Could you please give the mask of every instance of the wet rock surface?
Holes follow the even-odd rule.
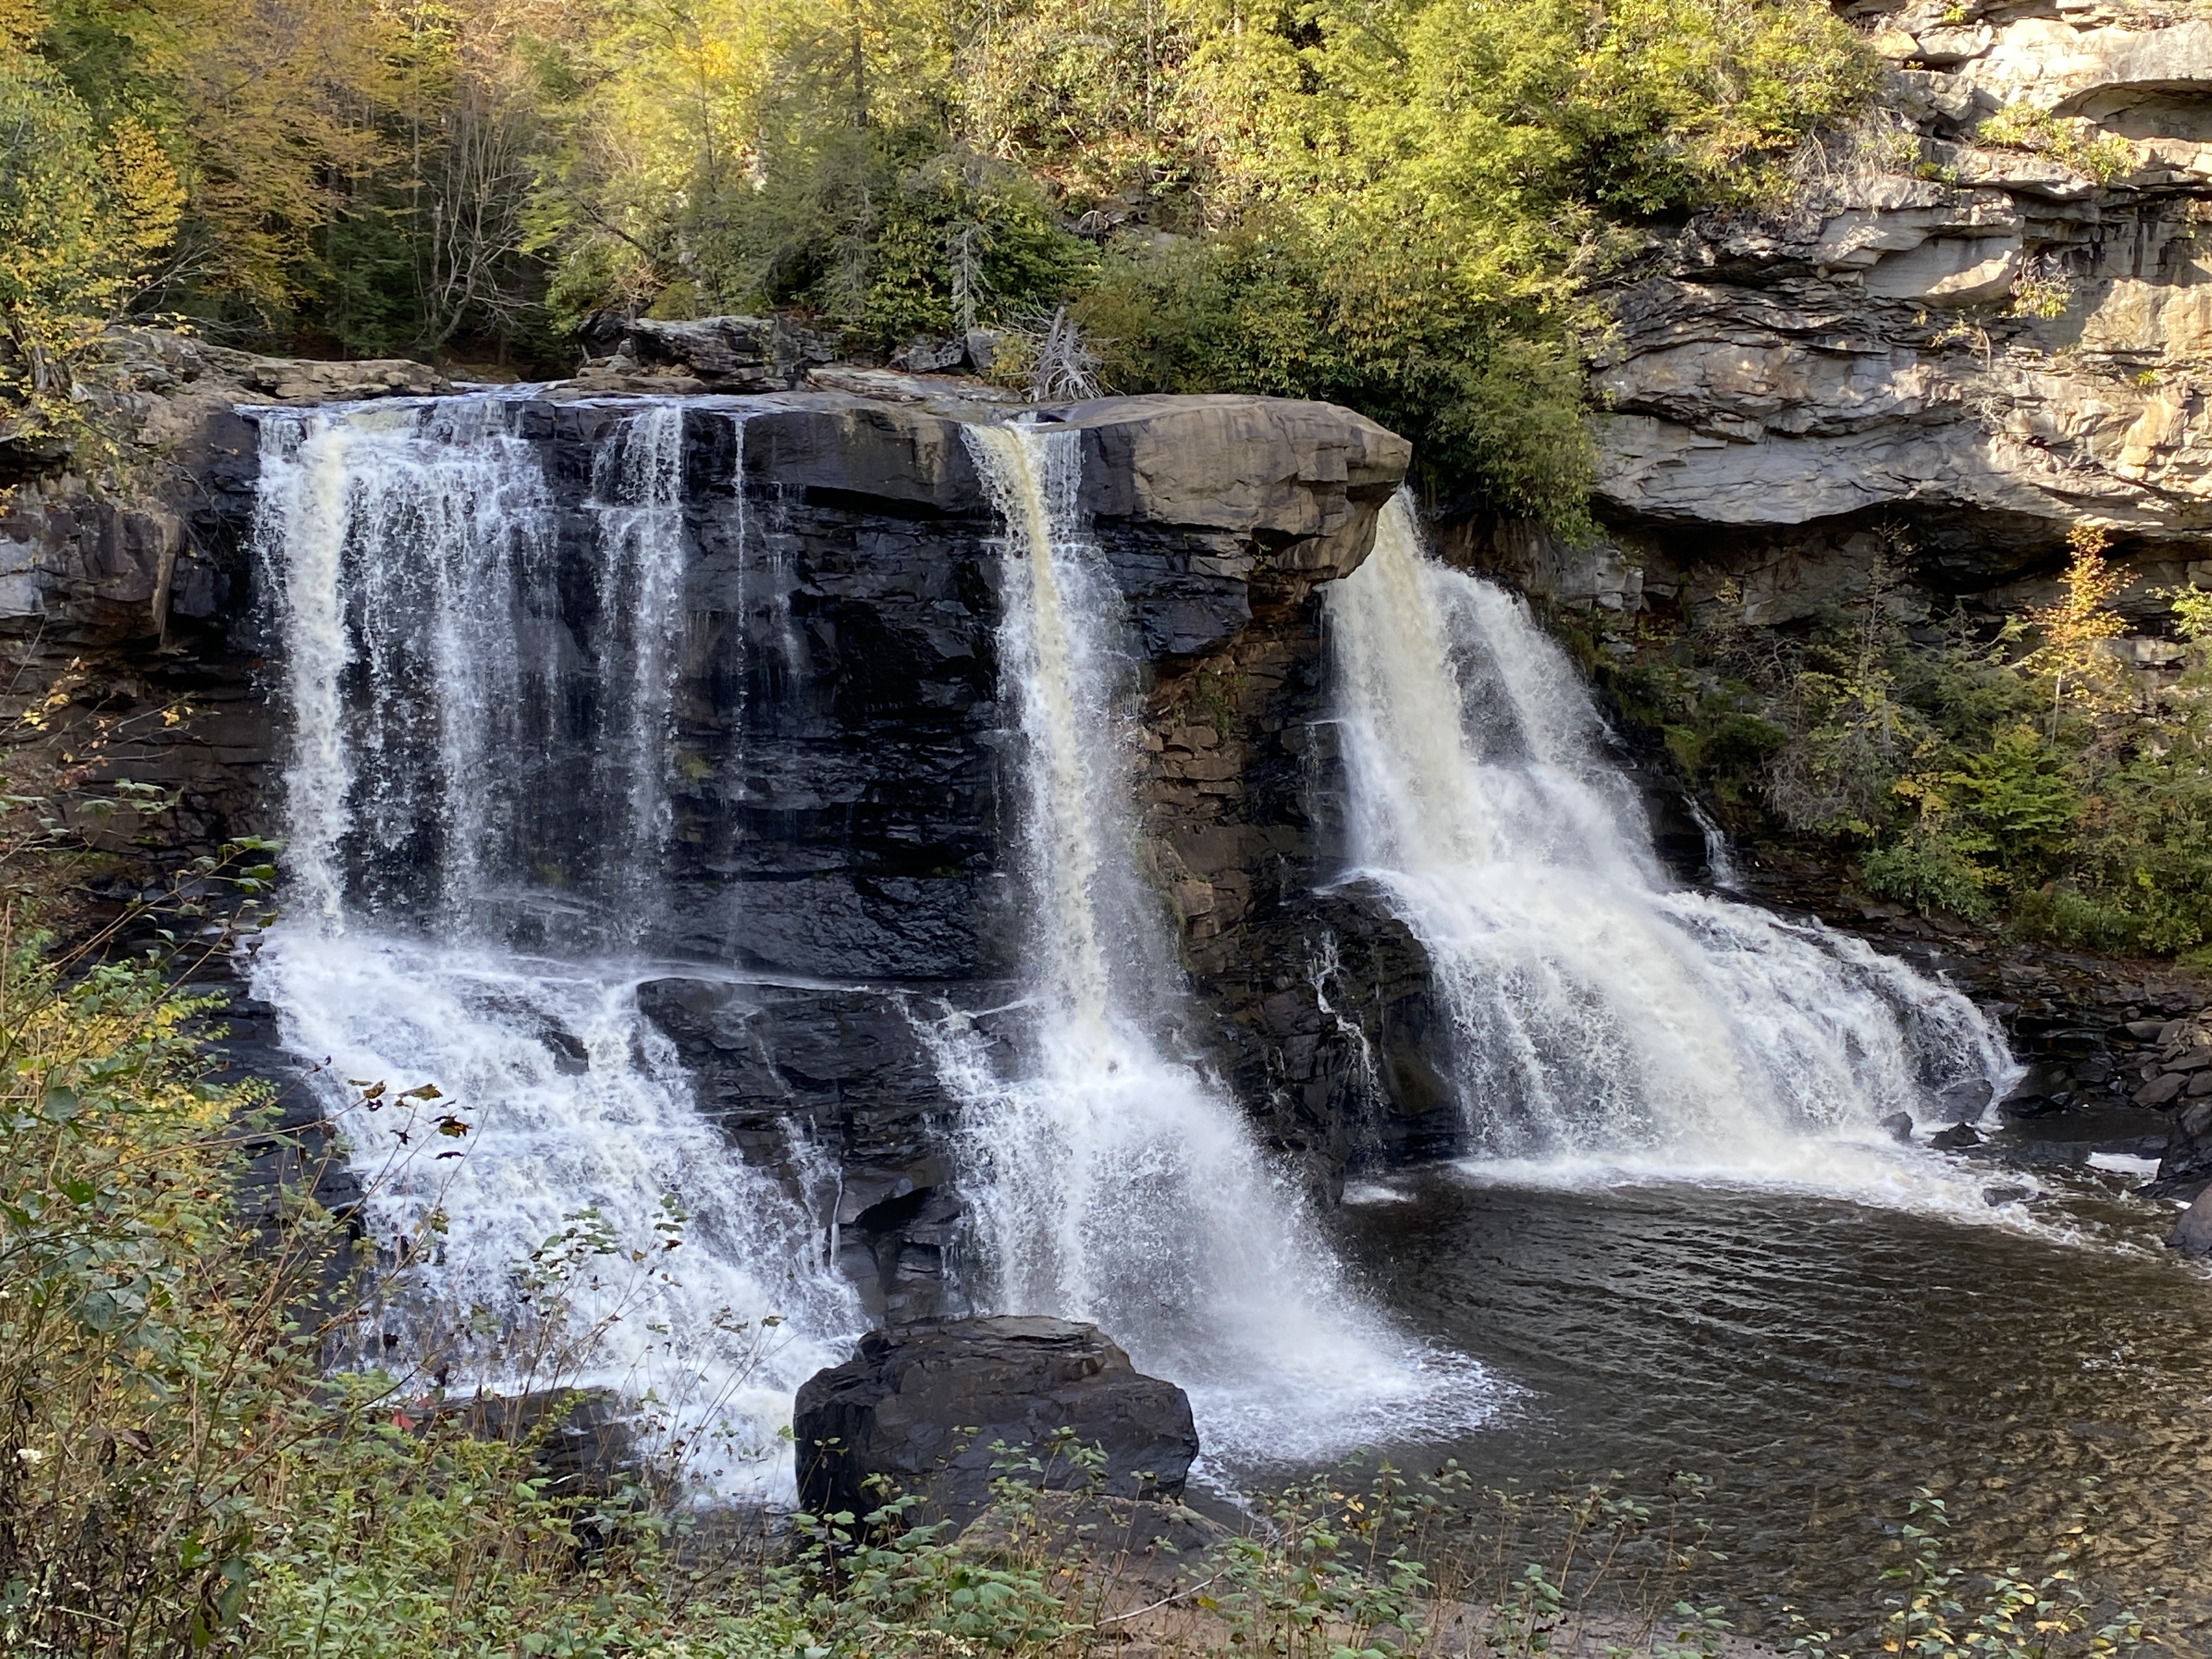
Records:
[[[952,1188],[957,1103],[947,1094],[915,1023],[933,1011],[913,1006],[918,993],[799,988],[687,980],[656,980],[639,988],[639,1007],[673,1042],[698,1088],[699,1104],[752,1162],[772,1169],[836,1229],[840,1267],[857,1286],[870,1316],[894,1322],[937,1310],[951,1290],[963,1210]]]
[[[2212,1199],[2201,1193],[2179,1218],[2168,1237],[2167,1244],[2188,1255],[2199,1256],[2212,1255]]]
[[[683,415],[681,494],[687,544],[670,836],[644,947],[678,965],[640,987],[641,1007],[677,1048],[708,1114],[821,1215],[873,1315],[893,1321],[944,1310],[964,1213],[953,1184],[952,1109],[919,1033],[930,1020],[1009,1002],[1015,899],[995,647],[1000,522],[962,436],[963,422],[1005,413],[921,378],[895,396],[787,390],[807,373],[807,343],[738,319],[631,328],[617,356],[655,392],[780,388],[749,400],[694,399]],[[1454,1135],[1418,948],[1370,896],[1322,891],[1340,865],[1340,836],[1323,799],[1334,787],[1317,590],[1357,566],[1411,456],[1404,440],[1329,405],[1233,398],[1110,399],[1044,412],[1082,442],[1085,508],[1125,604],[1144,725],[1139,784],[1156,881],[1196,989],[1180,1040],[1255,1106],[1267,1136],[1328,1189],[1351,1164],[1443,1150]],[[59,477],[18,491],[0,532],[25,550],[17,640],[27,695],[73,690],[59,723],[118,734],[94,775],[170,785],[179,799],[158,825],[118,817],[110,840],[140,862],[101,880],[92,902],[112,907],[154,890],[167,866],[279,826],[283,731],[271,697],[283,670],[250,544],[260,407],[442,391],[416,366],[281,364],[153,336],[130,336],[127,393],[168,485],[138,507],[94,501]],[[641,406],[601,374],[507,401],[510,428],[540,460],[552,506],[555,614],[530,621],[553,659],[600,652],[631,620],[604,610],[589,502],[602,447]],[[579,883],[623,811],[592,765],[605,737],[586,711],[559,727],[526,805],[541,842],[520,865]],[[401,915],[434,898],[435,830],[427,827],[357,856],[358,901]],[[524,948],[560,948],[562,907],[527,902],[485,920]],[[246,1048],[282,1082],[300,1073],[256,1009]],[[987,1054],[1019,1032],[985,1020],[975,1036]]]
[[[1177,1386],[1139,1373],[1121,1350],[1095,1327],[1044,1316],[1007,1316],[921,1322],[894,1333],[871,1333],[853,1360],[816,1374],[799,1391],[793,1425],[801,1505],[811,1512],[866,1514],[884,1501],[867,1483],[881,1475],[896,1493],[924,1497],[933,1511],[969,1520],[990,1504],[997,1443],[1038,1459],[1042,1470],[1023,1475],[1024,1483],[1123,1498],[1169,1499],[1179,1495],[1199,1444],[1188,1400]],[[1055,1440],[1103,1449],[1103,1466],[1090,1471]]]
[[[1008,726],[995,664],[1000,520],[960,433],[963,421],[1003,416],[979,385],[917,374],[859,392],[824,392],[806,340],[742,319],[631,328],[601,372],[514,402],[515,431],[541,459],[557,515],[558,614],[545,619],[549,651],[592,653],[626,620],[602,611],[587,505],[599,447],[639,406],[624,391],[761,392],[685,405],[681,490],[687,543],[669,848],[647,950],[669,964],[640,986],[639,1004],[694,1078],[702,1109],[820,1215],[872,1316],[891,1323],[953,1310],[963,1224],[955,1109],[925,1037],[933,1023],[957,1018],[987,1055],[1021,1036],[1009,981],[1019,902],[1009,863]],[[1343,875],[1343,787],[1322,621],[1323,585],[1356,568],[1411,454],[1403,440],[1330,405],[1232,398],[1109,399],[1042,413],[1081,438],[1085,512],[1126,605],[1139,708],[1134,787],[1143,860],[1192,988],[1172,1042],[1233,1090],[1268,1141],[1326,1194],[1358,1169],[1449,1155],[1463,1131],[1447,1079],[1449,1037],[1419,946],[1376,892]],[[290,364],[133,335],[126,395],[165,483],[134,507],[96,501],[64,477],[40,475],[0,515],[0,611],[27,698],[64,689],[63,728],[112,733],[96,772],[174,787],[178,801],[159,824],[115,821],[118,865],[92,900],[122,903],[173,865],[234,836],[276,830],[283,738],[269,696],[277,672],[249,546],[259,404],[435,393],[442,385],[415,366]],[[1958,982],[2001,1013],[2030,1069],[1998,1107],[2006,1131],[2063,1162],[2160,1137],[2212,1089],[2206,987],[2172,969],[2013,950],[1840,895],[1826,872],[1755,871],[1755,896],[1816,911]],[[613,805],[572,782],[599,732],[579,726],[545,764],[545,811],[588,848]],[[252,1064],[286,1077],[264,1011],[242,1008]],[[2160,1184],[2212,1179],[2212,1156],[2181,1135]],[[2050,1129],[2093,1109],[2137,1115],[2094,1143]],[[411,843],[370,873],[404,899],[423,880]],[[1987,1101],[1958,1098],[1925,1130],[1977,1117]],[[296,1135],[264,1160],[304,1165]]]
[[[2212,1187],[2212,1102],[2197,1102],[2177,1115],[2164,1150],[2156,1179],[2148,1189],[2154,1195],[2195,1200]]]

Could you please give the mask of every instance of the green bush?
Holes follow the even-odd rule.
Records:
[[[2109,642],[2128,629],[2108,604],[2121,579],[2104,564],[2101,536],[2080,532],[2061,599],[2000,629],[1977,630],[1962,614],[1931,617],[1899,589],[1891,567],[1909,549],[1896,531],[1857,602],[1822,613],[1802,633],[1749,629],[1735,620],[1741,596],[1726,589],[1689,629],[1648,617],[1598,625],[1635,647],[1626,661],[1589,641],[1580,653],[1626,720],[1645,729],[1742,836],[1798,845],[1856,869],[1865,890],[1927,910],[2002,924],[2018,936],[2076,948],[2185,956],[2212,948],[2212,596],[2191,587],[2169,595],[2175,629],[2188,650],[2179,680],[2148,702]]]

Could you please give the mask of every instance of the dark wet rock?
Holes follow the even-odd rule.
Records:
[[[1199,1445],[1188,1399],[1177,1386],[1139,1373],[1121,1350],[1095,1327],[1040,1316],[923,1321],[896,1333],[870,1333],[852,1360],[816,1374],[798,1392],[794,1419],[800,1501],[811,1512],[863,1514],[880,1504],[866,1482],[883,1475],[898,1492],[924,1497],[936,1511],[970,1518],[989,1504],[996,1443],[1030,1449],[1047,1467],[1032,1479],[1045,1488],[1095,1490],[1109,1497],[1162,1498],[1178,1496]],[[1095,1480],[1050,1443],[1064,1431],[1077,1445],[1103,1447],[1106,1462]]]
[[[919,1023],[936,1012],[915,996],[860,988],[808,988],[664,978],[639,987],[639,1009],[673,1041],[696,1088],[699,1107],[754,1163],[774,1168],[836,1225],[840,1264],[859,1288],[870,1315],[896,1322],[938,1311],[950,1279],[950,1255],[965,1212],[950,1185],[954,1168],[945,1141],[956,1109],[919,1035]]]
[[[1915,1123],[1910,1113],[1900,1111],[1881,1119],[1880,1126],[1901,1144],[1911,1145],[1915,1129]]]
[[[2212,1188],[2209,1188],[2196,1198],[2177,1220],[2166,1240],[2168,1246],[2191,1255],[2212,1255]]]
[[[1989,1106],[1994,1091],[1987,1079],[1968,1079],[1948,1085],[1936,1095],[1937,1113],[1945,1121],[1954,1122],[1972,1121],[1980,1117]],[[2008,1096],[2008,1103],[2022,1092],[2017,1088]]]
[[[2168,1104],[2181,1096],[2187,1085],[2185,1078],[2179,1074],[2163,1073],[2133,1092],[2130,1097],[2136,1105],[2154,1108]]]
[[[515,1396],[483,1396],[451,1408],[477,1437],[522,1445],[548,1483],[549,1496],[602,1500],[645,1479],[647,1473],[624,1401],[612,1389],[541,1389]]]
[[[2009,1118],[2029,1118],[2065,1109],[2074,1100],[2072,1068],[2059,1063],[2047,1062],[2030,1066],[2000,1103],[2000,1110]],[[1975,1080],[1946,1091],[1947,1097],[1955,1091],[1966,1099],[1978,1091],[1985,1102],[1990,1091],[1988,1084]],[[1957,1121],[1963,1121],[1980,1115],[1979,1111],[1962,1114]]]
[[[2035,1201],[2043,1195],[2033,1188],[2019,1186],[2000,1185],[1984,1188],[1982,1194],[1984,1204],[1991,1207],[2000,1207],[2008,1204]]]
[[[1931,1136],[1929,1144],[1933,1148],[1945,1152],[1962,1151],[1980,1146],[1984,1139],[1972,1125],[1960,1122]]]
[[[2152,1196],[2193,1199],[2212,1184],[2212,1098],[2192,1103],[2173,1122],[2156,1177],[2144,1190]]]

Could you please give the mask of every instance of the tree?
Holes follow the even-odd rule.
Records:
[[[2071,554],[2060,598],[2047,605],[2029,608],[2022,626],[2040,636],[2041,643],[2022,660],[2024,670],[2049,685],[2051,698],[2050,724],[2055,738],[2062,714],[2069,702],[2096,720],[2131,707],[2137,702],[2128,670],[2106,646],[2128,630],[2125,620],[2110,608],[2111,602],[2127,585],[2127,577],[2106,563],[2107,537],[2101,529],[2083,520],[2069,531],[2068,543]]]
[[[21,0],[0,0],[0,437],[84,436],[85,419],[74,398],[78,368],[86,349],[134,292],[176,230],[182,201],[180,182],[160,145],[139,123],[125,117],[101,133],[82,100],[32,47],[39,20]]]

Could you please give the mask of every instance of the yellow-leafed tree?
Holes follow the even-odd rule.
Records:
[[[2112,568],[2105,557],[2109,541],[2103,530],[2085,521],[2075,526],[2067,538],[2071,555],[2060,597],[2050,605],[2029,609],[2023,624],[2040,637],[2040,644],[2022,660],[2021,667],[2049,685],[2051,697],[2051,723],[2054,737],[2062,714],[2070,706],[2095,718],[2131,708],[2137,699],[2127,667],[2108,649],[2108,642],[2126,633],[2126,621],[2112,609],[2112,602],[2127,585],[2127,576]]]
[[[165,150],[143,125],[127,117],[117,119],[103,134],[82,100],[32,46],[41,21],[22,0],[0,0],[0,437],[20,440],[74,434],[83,423],[74,398],[76,366],[89,343],[121,307],[175,234],[183,203],[181,182]]]

